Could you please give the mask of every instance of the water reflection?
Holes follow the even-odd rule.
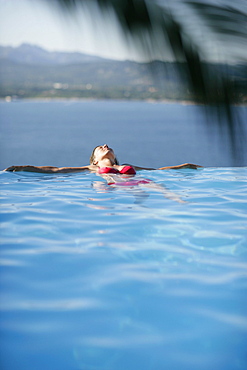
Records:
[[[144,203],[149,194],[145,189],[158,192],[164,196],[165,198],[173,200],[179,203],[186,203],[179,195],[175,193],[170,190],[165,186],[149,179],[138,176],[125,176],[110,174],[111,175],[100,175],[105,179],[107,184],[101,181],[93,181],[92,186],[98,193],[106,193],[112,191],[113,189],[122,191],[127,194],[131,194],[135,199],[134,205],[135,204],[139,205]]]

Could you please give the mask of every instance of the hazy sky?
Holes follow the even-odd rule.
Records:
[[[46,0],[0,0],[0,45],[18,46],[23,43],[28,43],[37,45],[51,51],[80,51],[89,54],[98,55],[109,58],[116,59],[130,59],[141,60],[140,53],[136,51],[134,45],[126,42],[118,26],[114,15],[112,14],[106,19],[102,16],[102,12],[95,7],[93,12],[89,12],[88,9],[79,8],[74,16],[68,16],[49,4]],[[205,58],[209,57],[213,60],[220,60],[223,54],[225,59],[229,59],[238,60],[242,58],[247,58],[247,49],[241,44],[225,42],[218,44],[215,36],[210,37],[208,30],[204,28],[202,22],[194,17],[185,7],[181,6],[182,0],[165,0],[167,5],[169,2],[176,10],[176,15],[181,18],[188,30],[194,35],[198,45],[203,45]],[[169,60],[172,59],[165,47],[161,48],[156,48],[158,53],[162,52],[162,55],[158,54],[153,57]],[[242,10],[247,7],[243,5],[246,0],[235,0],[234,4]],[[232,1],[229,0],[221,0],[225,6]],[[207,0],[210,2],[216,2],[220,0]]]
[[[97,16],[97,9],[93,20],[87,9],[82,9],[78,11],[76,17],[66,16],[47,4],[45,1],[29,0],[0,0],[0,45],[18,46],[23,43],[35,44],[51,51],[55,50],[64,51],[79,51],[91,54],[120,59],[126,59],[135,53],[126,47],[124,40],[121,36],[121,32],[118,27],[113,15],[110,21],[105,22]]]

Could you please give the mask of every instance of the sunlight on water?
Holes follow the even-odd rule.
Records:
[[[247,334],[246,296],[247,284],[247,168],[206,168],[199,170],[161,171],[143,171],[136,177],[147,178],[164,187],[164,191],[142,186],[110,186],[100,177],[94,174],[52,175],[1,172],[1,361],[3,369],[114,369],[246,369],[246,356]]]

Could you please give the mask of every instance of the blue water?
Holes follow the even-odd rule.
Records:
[[[246,369],[247,323],[247,168],[206,168],[198,170],[160,171],[141,171],[136,177],[147,177],[160,186],[160,190],[143,187],[110,187],[99,175],[88,173],[53,175],[0,172],[1,199],[1,337],[1,368],[5,370],[13,369],[36,370],[63,370],[74,369],[93,370],[150,369],[227,370]],[[181,200],[185,203],[174,200],[174,193]]]
[[[37,165],[70,166],[81,166],[87,164],[93,147],[106,143],[114,148],[120,162],[155,168],[189,162],[211,167],[247,166],[247,147],[244,142],[247,137],[247,106],[235,107],[236,139],[236,156],[232,157],[230,141],[224,130],[220,130],[217,124],[217,116],[205,115],[205,110],[201,107],[194,105],[185,105],[176,103],[164,104],[160,103],[152,104],[146,102],[102,101],[19,101],[11,103],[0,102],[0,170],[12,165],[32,164]],[[238,124],[239,120],[244,123],[240,131]]]

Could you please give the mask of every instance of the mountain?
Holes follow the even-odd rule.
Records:
[[[0,46],[0,97],[13,96],[20,98],[52,98],[56,97],[71,98],[135,99],[152,99],[195,100],[200,101],[200,96],[195,97],[181,81],[178,70],[182,73],[186,73],[186,66],[182,63],[176,63],[155,61],[151,63],[138,63],[130,61],[117,61],[79,53],[50,52],[33,45],[24,44],[16,48]],[[246,65],[240,66],[211,65],[210,68],[216,68],[220,71],[227,68],[227,72],[236,83],[236,93],[233,101],[246,101],[247,91],[247,80]]]
[[[4,60],[3,59],[18,63],[28,64],[30,65],[34,64],[47,65],[65,65],[77,63],[81,63],[96,62],[104,60],[104,59],[96,56],[92,56],[85,54],[77,52],[71,52],[73,53],[65,52],[50,52],[38,46],[25,43],[15,48],[13,47],[6,47],[0,46],[0,60]]]

